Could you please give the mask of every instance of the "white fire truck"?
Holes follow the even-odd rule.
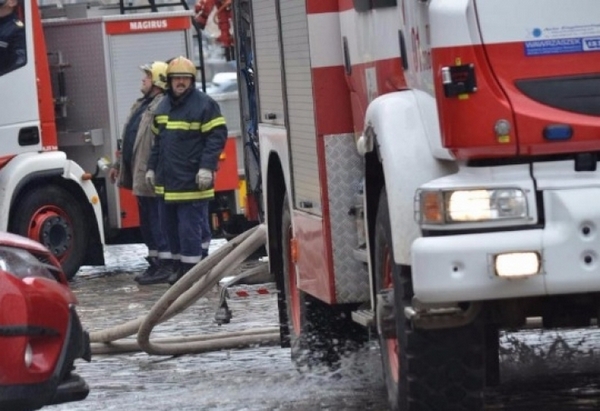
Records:
[[[270,266],[282,295],[278,304],[283,333],[298,364],[334,363],[344,348],[352,348],[361,337],[356,323],[373,327],[379,338],[390,405],[395,410],[482,410],[484,386],[499,383],[498,330],[517,329],[536,322],[544,327],[587,326],[597,320],[600,304],[600,171],[597,167],[600,141],[600,2],[593,0],[528,2],[505,0],[235,0],[237,58],[241,77],[245,77],[243,117],[249,124],[245,138],[259,155],[260,172],[247,176],[249,192],[264,203]]]
[[[69,277],[73,276],[82,264],[104,264],[102,244],[107,243],[138,241],[137,230],[139,223],[136,201],[130,191],[120,189],[110,182],[102,168],[114,159],[123,126],[133,101],[140,97],[140,65],[181,55],[194,56],[192,12],[179,7],[179,11],[159,11],[152,13],[139,10],[126,14],[117,6],[93,7],[85,3],[39,8],[35,1],[25,0],[19,11],[26,30],[27,63],[0,76],[0,188],[0,229],[25,235],[46,245],[59,259]],[[215,187],[218,199],[214,208],[217,216],[240,212],[243,205],[237,200],[241,182],[238,157],[239,113],[237,95],[232,98],[216,97],[229,124],[230,137],[222,154]],[[223,219],[215,217],[213,227]]]

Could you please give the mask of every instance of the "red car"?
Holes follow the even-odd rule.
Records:
[[[75,360],[80,358],[91,361],[91,354],[89,336],[82,326],[75,309],[77,301],[56,258],[42,245],[27,238],[0,231],[0,410],[20,411],[38,409],[46,405],[82,400],[88,396],[89,388],[84,380],[73,372]]]

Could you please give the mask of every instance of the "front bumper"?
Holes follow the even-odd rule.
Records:
[[[91,361],[91,351],[89,335],[83,328],[73,305],[70,309],[69,324],[63,347],[55,369],[51,377],[42,383],[26,384],[0,385],[0,410],[9,410],[14,411],[38,409],[46,405],[82,400],[86,398],[89,393],[89,387],[82,378],[72,372],[74,360],[81,358],[87,361]]]
[[[412,245],[412,268],[415,297],[425,303],[437,303],[486,300],[593,292],[600,291],[600,187],[548,190],[543,193],[545,217],[544,229],[538,229],[419,238]],[[530,277],[507,279],[494,275],[493,256],[500,253],[519,252],[537,251],[541,257],[541,269],[539,274]]]

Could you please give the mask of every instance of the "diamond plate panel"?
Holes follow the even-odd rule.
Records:
[[[364,302],[370,299],[368,271],[366,265],[353,257],[353,250],[358,246],[358,240],[355,218],[349,214],[350,208],[356,204],[363,177],[363,170],[362,159],[356,151],[354,138],[352,134],[325,136],[325,148],[329,204],[331,223],[332,244],[336,294],[337,302],[342,303]]]

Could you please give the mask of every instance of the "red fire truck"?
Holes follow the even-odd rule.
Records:
[[[193,12],[188,10],[148,12],[136,6],[124,11],[123,5],[93,7],[86,3],[68,4],[63,7],[50,6],[38,8],[36,1],[25,0],[19,10],[26,32],[27,63],[0,75],[0,137],[3,143],[0,149],[0,229],[27,236],[40,242],[52,251],[61,263],[67,276],[71,278],[82,264],[104,264],[103,243],[140,241],[136,234],[139,223],[136,203],[132,193],[112,185],[102,169],[114,159],[118,140],[131,105],[139,97],[140,65],[181,55],[192,57],[195,53],[193,37]],[[241,213],[244,205],[238,199],[244,183],[238,165],[239,128],[237,96],[225,97],[217,97],[229,125],[230,137],[222,154],[216,181],[217,198],[213,205],[215,231],[227,216]]]
[[[356,325],[372,326],[380,342],[389,401],[394,410],[481,410],[484,386],[499,383],[498,330],[517,328],[536,322],[544,327],[587,326],[597,320],[600,304],[600,172],[597,167],[600,142],[600,3],[594,0],[529,2],[514,0],[240,0],[234,2],[237,57],[240,75],[244,78],[242,116],[251,120],[245,136],[247,151],[256,158],[253,174],[247,176],[249,192],[258,200],[267,223],[270,267],[281,291],[279,305],[282,332],[298,364],[334,363],[344,348],[351,348],[363,337]]]

